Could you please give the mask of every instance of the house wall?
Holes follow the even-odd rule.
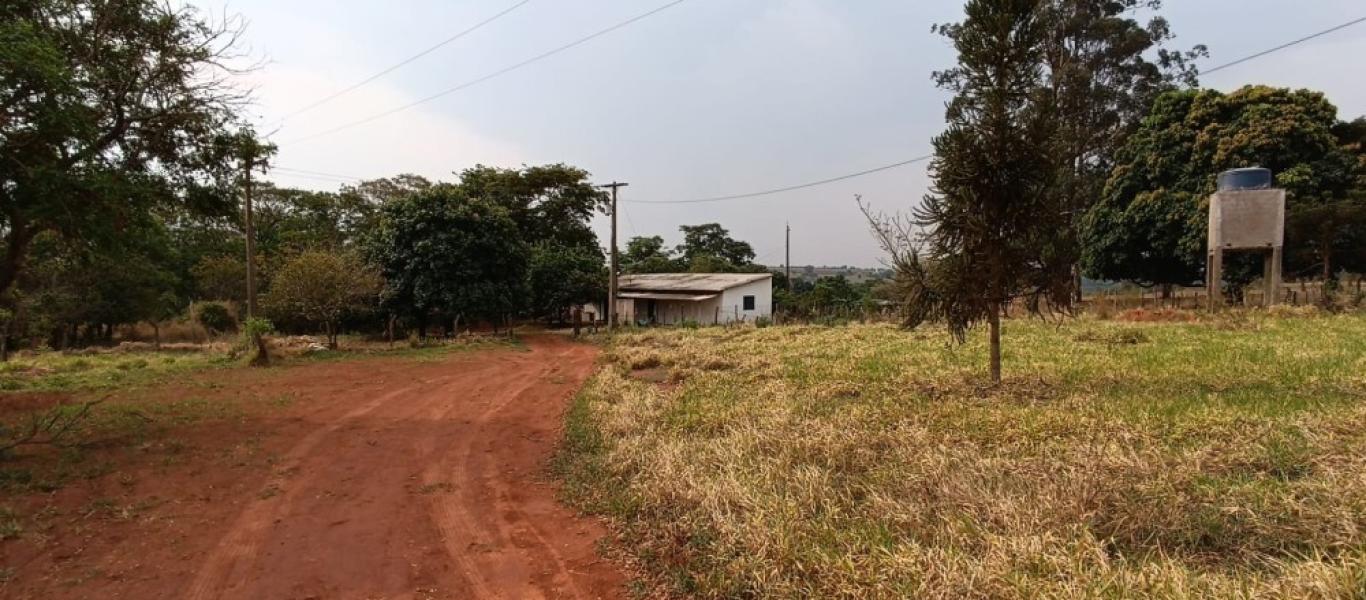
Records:
[[[767,278],[725,290],[719,298],[722,316],[721,323],[727,323],[739,319],[747,322],[751,322],[760,317],[772,317],[772,278]],[[754,310],[744,311],[743,297],[748,295],[755,296]]]
[[[696,302],[655,300],[655,307],[656,324],[675,325],[688,321],[693,321],[701,325],[710,325],[723,311],[718,310],[720,305],[720,296],[716,298]],[[650,300],[620,299],[617,304],[621,323],[633,323],[642,321],[648,318]]]
[[[701,325],[724,324],[736,321],[752,322],[758,317],[772,317],[772,279],[768,278],[725,290],[716,298],[694,302],[656,300],[656,323],[664,325],[677,325],[689,320]],[[619,321],[624,324],[640,322],[648,317],[649,300],[617,299],[617,310]],[[756,296],[754,310],[744,311],[743,297],[748,295]]]

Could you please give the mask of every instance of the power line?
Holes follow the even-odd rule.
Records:
[[[527,4],[532,0],[522,0],[516,4],[422,51],[378,72],[363,80],[285,115],[279,119],[280,124],[293,117],[318,107],[368,84],[449,44],[467,35],[476,31]]]
[[[776,194],[833,183],[903,166],[930,159],[934,155],[927,155],[867,170],[818,181],[780,188],[741,194],[681,200],[628,200],[623,202],[641,204],[683,204],[716,202],[757,197]],[[1361,23],[1366,22],[1366,17],[1361,17],[1275,47],[1205,70],[1201,74],[1209,74],[1241,64],[1323,36]]]
[[[287,174],[311,175],[311,176],[343,180],[363,180],[364,178],[347,175],[343,175],[332,173],[278,166],[271,166],[271,171],[278,171]]]
[[[265,176],[271,180],[282,177],[300,180],[314,181],[331,184],[346,184],[352,182],[340,180],[335,178],[325,177],[280,171],[273,171]]]
[[[1204,71],[1200,74],[1209,74],[1256,59],[1322,36],[1359,24],[1366,21],[1366,17],[1361,17],[1336,26],[1278,46],[1261,52],[1226,63]]]
[[[343,129],[370,122],[502,75],[571,48],[648,17],[680,3],[686,0],[675,0],[646,13],[627,20],[571,43],[429,97],[366,119],[296,140],[298,142],[330,134]],[[680,204],[716,202],[766,196],[838,182],[931,159],[934,155],[926,155],[866,170],[812,182],[761,191],[730,195],[679,200],[623,200],[622,203],[649,204]],[[1275,47],[1205,70],[1202,74],[1214,73],[1364,22],[1365,16]],[[274,167],[286,174],[295,173],[301,176],[330,177],[335,179],[358,180],[362,178],[280,167]],[[497,17],[522,5],[518,4]],[[523,4],[531,0],[523,0]]]
[[[480,77],[410,103],[349,123],[300,138],[284,142],[285,145],[309,141],[360,125],[366,124],[457,92],[506,74],[570,49],[654,15],[687,0],[672,0],[672,1],[644,13],[620,22],[582,38]]]
[[[631,230],[633,236],[637,236],[638,232],[628,212],[624,206],[620,207],[623,216],[626,220],[628,225]]]
[[[784,187],[754,192],[722,196],[677,200],[659,200],[651,201],[641,200],[625,201],[640,204],[683,204],[717,202],[757,197],[776,194],[824,185],[892,169],[931,159],[934,155],[926,155],[902,161],[857,172],[821,180]]]

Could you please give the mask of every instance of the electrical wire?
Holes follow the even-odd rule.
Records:
[[[687,0],[673,0],[649,11],[617,23],[587,36],[490,73],[404,105],[378,113],[368,117],[313,134],[285,142],[281,145],[295,144],[309,141],[372,122],[435,100],[501,76],[573,48],[647,18],[686,1]]]
[[[680,204],[716,202],[764,196],[823,185],[895,168],[927,160],[934,156],[929,155],[850,174],[814,182],[756,192],[715,197],[680,200],[629,200],[625,202],[641,204]],[[1336,26],[1251,55],[1205,70],[1201,74],[1209,74],[1247,62],[1361,23],[1366,22],[1366,16],[1340,24]]]
[[[316,171],[279,166],[272,166],[270,170],[281,172],[285,174],[298,174],[329,178],[341,180],[356,181],[360,181],[364,179],[359,177]]]
[[[287,114],[279,119],[278,123],[282,123],[289,119],[318,107],[364,86],[439,49],[476,31],[523,6],[527,4],[532,0],[522,0],[510,7],[452,36],[370,76],[365,79]]]
[[[719,202],[767,196],[834,183],[929,160],[934,155],[925,155],[882,166],[812,182],[753,192],[720,196],[673,200],[619,200],[631,204],[686,204]],[[563,51],[667,9],[686,0],[675,0],[646,13],[625,21],[569,44],[459,86],[399,108],[350,124],[298,140],[302,141],[375,120],[479,83]],[[1364,22],[1365,16],[1257,53],[1206,70],[1201,74],[1209,74],[1235,66]],[[282,171],[291,171],[305,175],[326,176],[343,179],[357,180],[361,178],[294,169],[275,167]]]
[[[1366,17],[1361,17],[1322,31],[1286,43],[1264,51],[1223,64],[1201,72],[1202,75],[1209,74],[1259,58],[1299,44],[1361,23],[1366,22]]]
[[[675,200],[630,200],[625,202],[640,204],[682,204],[718,202],[758,197],[782,193],[819,186],[859,177],[904,166],[931,159],[934,155],[926,155],[894,163],[852,173],[821,180],[784,187],[760,191],[722,196]]]

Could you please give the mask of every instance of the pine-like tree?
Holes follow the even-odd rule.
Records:
[[[956,339],[962,342],[969,328],[984,321],[990,326],[990,366],[993,383],[1001,381],[1000,320],[1005,310],[1019,298],[1031,312],[1068,310],[1073,298],[1066,201],[1049,192],[1056,170],[1052,168],[1058,129],[1050,90],[1044,83],[1045,51],[1048,33],[1038,0],[971,0],[966,4],[964,22],[935,28],[953,42],[959,54],[958,67],[935,75],[940,86],[956,93],[947,110],[948,130],[934,139],[933,186],[909,224],[883,218],[872,218],[875,233],[892,256],[900,289],[906,301],[908,327],[933,319],[943,319]]]

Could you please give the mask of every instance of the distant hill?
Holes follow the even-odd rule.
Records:
[[[797,280],[814,281],[822,277],[833,277],[843,275],[850,283],[861,283],[889,278],[893,275],[891,270],[886,268],[871,268],[843,266],[792,265],[792,277]],[[769,265],[768,268],[775,271],[780,271],[784,268],[780,265]]]

